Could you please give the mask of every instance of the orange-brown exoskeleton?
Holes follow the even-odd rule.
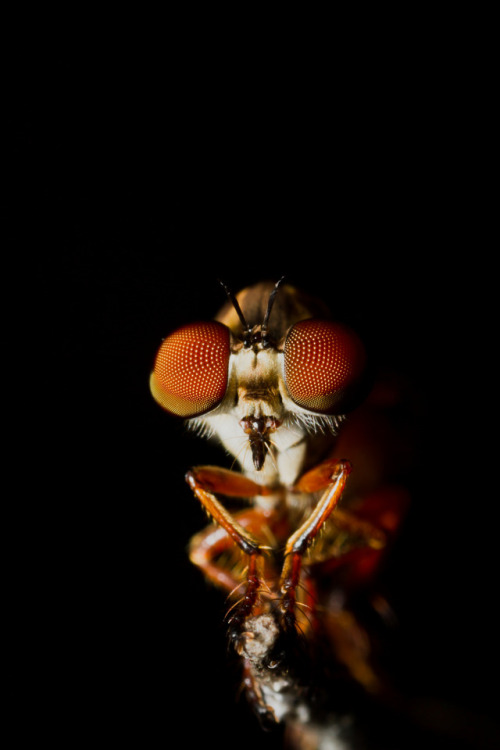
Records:
[[[366,353],[362,341],[352,329],[331,319],[324,305],[282,282],[263,282],[234,295],[226,288],[229,300],[213,321],[187,324],[166,337],[158,351],[150,383],[153,396],[166,411],[184,419],[204,435],[217,436],[242,471],[200,465],[187,471],[187,482],[214,522],[190,541],[190,557],[208,579],[231,594],[228,618],[230,639],[243,660],[243,681],[249,698],[264,722],[309,721],[308,688],[293,643],[327,643],[335,660],[351,679],[368,691],[377,690],[377,676],[370,663],[370,647],[365,631],[349,607],[351,599],[372,580],[385,548],[397,529],[408,501],[405,492],[390,486],[381,489],[377,457],[366,459],[369,430],[356,435],[357,411],[352,412],[354,431],[349,429],[350,413],[365,385]],[[220,497],[242,503],[242,509],[230,514]]]

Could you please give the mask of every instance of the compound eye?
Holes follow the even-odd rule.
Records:
[[[230,349],[230,336],[229,329],[221,323],[213,321],[189,324],[175,331],[164,340],[157,354],[153,371],[150,380],[150,387],[155,400],[165,409],[175,415],[186,418],[198,416],[215,408],[223,399],[227,386]]]
[[[359,337],[350,329],[342,324],[313,319],[298,322],[292,327],[286,337],[284,348],[284,369],[286,386],[290,396],[295,403],[309,411],[331,415],[340,414],[352,408],[354,395],[364,372],[366,361],[365,349]]]

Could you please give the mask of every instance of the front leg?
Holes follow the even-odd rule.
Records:
[[[294,488],[297,492],[314,492],[326,487],[325,491],[308,519],[287,540],[285,551],[285,559],[282,570],[280,584],[282,596],[280,606],[285,627],[295,627],[295,615],[296,591],[299,581],[303,557],[328,518],[335,509],[343,493],[347,478],[352,469],[349,461],[343,460],[327,459],[302,477]]]
[[[200,539],[192,548],[191,559],[202,567],[210,578],[227,587],[234,581],[229,573],[218,570],[212,561],[212,553],[215,548],[223,548],[231,539],[248,558],[244,592],[237,604],[233,607],[228,621],[230,626],[230,636],[238,650],[241,648],[241,636],[245,622],[254,612],[263,582],[264,560],[263,552],[265,548],[252,533],[237,521],[216,498],[215,493],[239,497],[250,497],[271,494],[268,489],[237,473],[215,467],[197,467],[187,473],[186,480],[203,506],[214,520],[228,535],[224,538],[217,537],[216,545],[212,548]],[[248,511],[249,518],[260,513],[254,508]]]

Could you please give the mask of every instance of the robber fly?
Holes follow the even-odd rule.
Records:
[[[264,726],[285,722],[300,734],[300,727],[313,726],[322,704],[313,693],[322,693],[324,664],[333,663],[337,672],[328,671],[327,702],[335,702],[333,683],[352,684],[373,693],[379,686],[367,633],[351,604],[373,580],[386,548],[397,530],[407,504],[407,494],[398,487],[381,488],[377,455],[367,461],[367,430],[360,440],[356,407],[360,396],[367,394],[367,353],[359,336],[348,327],[331,319],[327,307],[280,280],[276,284],[264,281],[235,295],[224,285],[228,300],[213,321],[187,324],[165,338],[158,351],[150,381],[152,395],[164,409],[208,437],[217,437],[242,471],[200,465],[187,471],[186,481],[214,522],[190,541],[190,557],[208,579],[229,593],[230,604],[227,616],[229,640],[242,660],[242,681],[249,699]],[[242,505],[235,513],[227,510],[228,501]],[[347,695],[343,687],[337,697]]]

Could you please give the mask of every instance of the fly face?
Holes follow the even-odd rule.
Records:
[[[245,473],[261,472],[267,483],[292,484],[300,472],[315,435],[327,427],[330,434],[334,432],[362,375],[365,359],[363,347],[354,332],[338,324],[315,316],[326,313],[319,303],[306,297],[290,286],[281,286],[282,279],[276,284],[263,283],[242,291],[236,297],[226,289],[230,301],[212,322],[187,325],[168,337],[160,348],[151,380],[151,388],[155,398],[167,411],[189,419],[191,424],[205,433],[217,435],[225,447],[240,463]]]
[[[282,481],[285,475],[291,482],[295,478],[292,464],[300,463],[300,455],[305,451],[303,430],[291,424],[289,407],[282,376],[282,354],[274,346],[263,348],[260,344],[254,347],[240,348],[230,356],[228,387],[225,399],[217,410],[199,420],[199,424],[217,435],[227,450],[238,459],[245,473],[261,472],[267,482]]]

